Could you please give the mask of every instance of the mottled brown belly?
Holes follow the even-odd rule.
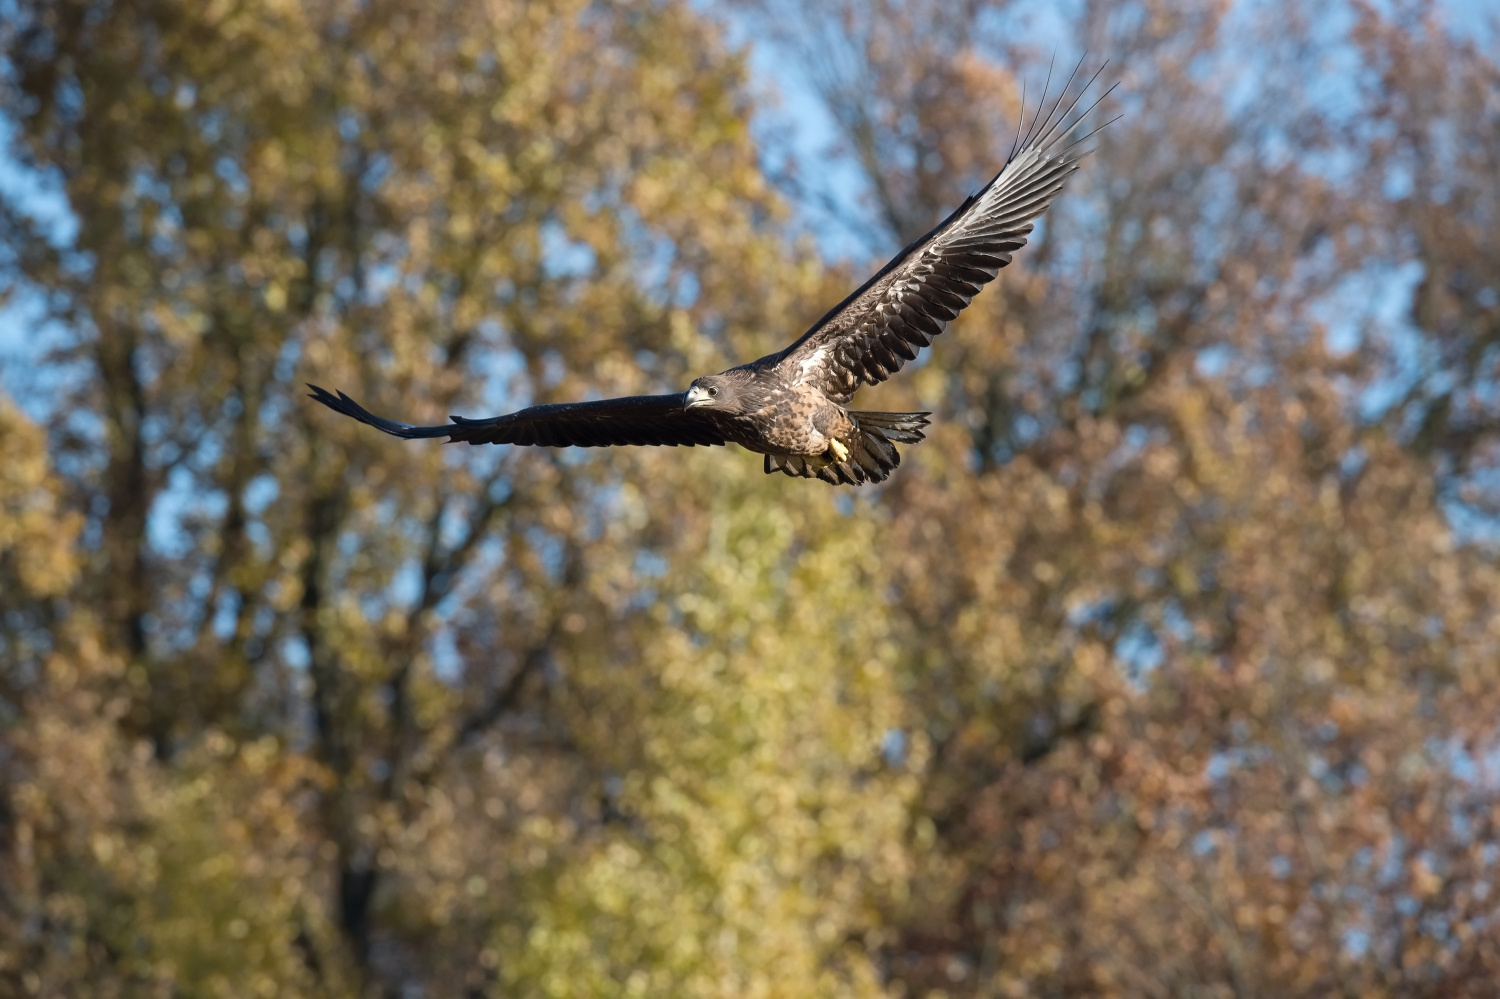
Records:
[[[854,431],[854,424],[841,407],[824,399],[794,396],[779,400],[765,409],[749,416],[731,418],[723,422],[722,429],[727,439],[758,453],[815,456],[823,455],[832,439],[848,441]]]

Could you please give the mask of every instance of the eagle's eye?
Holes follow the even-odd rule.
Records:
[[[708,390],[708,394],[712,397],[716,397],[719,391],[717,387],[710,387]]]

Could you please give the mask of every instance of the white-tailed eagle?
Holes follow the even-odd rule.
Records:
[[[310,385],[314,399],[343,414],[398,437],[531,446],[714,446],[732,442],[765,455],[765,471],[854,485],[885,480],[900,462],[895,444],[919,442],[929,413],[870,412],[847,408],[858,387],[884,381],[917,356],[1008,263],[1088,151],[1081,146],[1098,128],[1079,138],[1074,134],[1113,87],[1064,127],[1098,72],[1060,115],[1068,84],[1048,111],[1045,93],[1024,136],[1020,127],[1010,155],[997,175],[935,228],[912,243],[786,349],[720,373],[697,378],[683,393],[536,406],[485,420],[454,416],[447,426],[414,426],[374,416],[347,396]]]

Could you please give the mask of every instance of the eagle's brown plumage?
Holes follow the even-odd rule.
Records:
[[[536,406],[503,416],[477,420],[455,417],[445,426],[414,426],[373,416],[346,395],[311,386],[313,398],[335,410],[392,435],[409,439],[446,437],[451,441],[547,446],[711,446],[733,442],[765,455],[765,469],[842,485],[884,481],[900,462],[895,444],[920,442],[929,414],[865,412],[846,408],[858,387],[888,379],[942,331],[1011,258],[1086,154],[1074,133],[1099,101],[1063,127],[1093,79],[1060,115],[1068,84],[1048,112],[1045,93],[1030,126],[996,176],[934,229],[902,250],[893,260],[784,350],[718,374],[696,379],[685,393]]]

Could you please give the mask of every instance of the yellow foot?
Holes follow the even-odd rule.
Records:
[[[850,452],[848,448],[841,442],[836,439],[831,439],[828,447],[827,452],[833,463],[842,463],[848,460]]]

